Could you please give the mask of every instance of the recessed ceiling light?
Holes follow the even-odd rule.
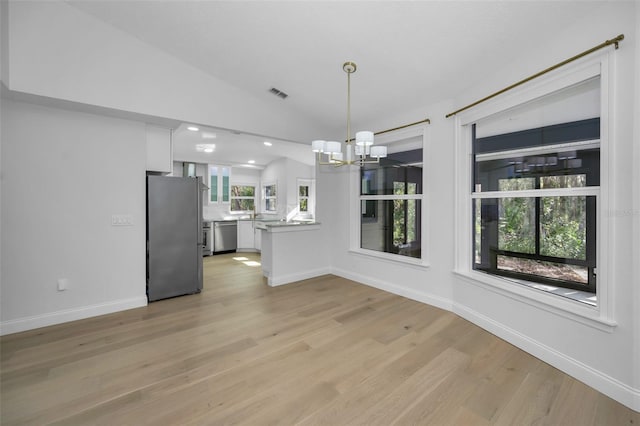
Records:
[[[265,141],[263,142],[265,146],[272,146],[272,143],[267,141]]]
[[[202,139],[216,139],[217,137],[216,133],[209,132],[203,131],[201,134]]]
[[[190,131],[196,132],[199,131],[199,128],[195,126],[189,126],[186,128]]]
[[[196,147],[196,151],[201,152],[210,153],[214,152],[215,148],[215,144],[197,144]]]
[[[248,163],[251,164],[255,164],[255,160],[249,160]]]

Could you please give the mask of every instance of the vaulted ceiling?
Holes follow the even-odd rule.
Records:
[[[74,1],[70,4],[216,77],[260,97],[273,97],[269,89],[274,87],[290,95],[282,101],[330,129],[344,129],[346,104],[346,75],[341,68],[346,60],[357,62],[358,69],[352,78],[352,120],[356,126],[361,122],[372,123],[394,112],[415,110],[454,96],[498,67],[505,67],[527,49],[548,44],[573,21],[603,3],[587,1],[231,1]]]
[[[399,115],[404,122],[390,124],[394,126],[428,117],[427,106],[457,96],[483,79],[495,69],[507,67],[525,51],[549,44],[575,20],[605,3],[588,1],[210,1],[68,0],[67,3],[217,78],[248,92],[251,96],[271,101],[276,99],[269,89],[275,88],[287,94],[286,99],[277,99],[302,116],[310,118],[332,135],[343,135],[346,128],[346,76],[341,65],[346,61],[354,61],[358,68],[351,81],[353,129],[371,125],[370,130],[383,130],[377,123],[389,121],[389,117]],[[262,146],[263,138],[245,135],[241,137],[218,131],[218,148],[234,146],[237,152],[228,152],[230,163],[244,163],[250,159],[246,154],[249,141],[257,148],[250,151],[258,166],[266,164],[273,156],[288,155],[312,165],[314,159],[284,142],[268,150]],[[195,152],[192,145],[203,142],[188,132],[181,132],[176,140],[176,154],[186,160],[207,162],[206,154]],[[405,111],[414,111],[413,117],[404,116]]]

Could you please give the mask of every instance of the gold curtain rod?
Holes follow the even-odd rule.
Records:
[[[427,118],[426,119],[407,124],[393,128],[388,129],[380,131],[374,133],[374,135],[378,135],[394,131],[413,126],[418,124],[425,123],[426,123],[430,124],[430,120],[431,119]],[[345,142],[347,142],[348,143],[355,140],[355,138],[352,138]]]
[[[448,118],[470,108],[495,97],[505,92],[523,84],[549,72],[585,56],[593,52],[608,46],[611,45],[615,45],[615,49],[618,49],[618,43],[624,39],[624,35],[621,34],[610,40],[608,40],[596,46],[559,63],[541,71],[535,74],[496,92],[477,101],[455,111],[447,114],[445,118]]]

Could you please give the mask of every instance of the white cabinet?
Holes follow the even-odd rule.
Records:
[[[254,222],[249,220],[239,220],[237,230],[238,234],[237,243],[237,251],[255,251],[254,226]]]
[[[249,220],[238,220],[238,226],[237,251],[242,252],[253,251],[261,251],[261,244],[262,230],[255,225],[262,223]]]
[[[152,126],[146,126],[146,170],[149,171],[165,173],[171,173],[173,168],[172,153],[172,134],[170,129]]]

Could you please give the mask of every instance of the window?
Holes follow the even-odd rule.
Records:
[[[456,163],[455,270],[467,284],[480,286],[512,299],[556,313],[602,330],[613,328],[611,255],[607,249],[611,238],[609,178],[612,163],[610,131],[613,125],[609,102],[615,73],[607,55],[594,55],[588,60],[566,66],[510,92],[509,96],[501,96],[456,115]]]
[[[299,189],[298,194],[298,202],[299,212],[308,212],[309,210],[309,186],[307,185],[301,185],[297,188]]]
[[[298,189],[297,198],[298,212],[297,216],[300,218],[313,218],[315,215],[315,180],[311,179],[297,178],[297,185]]]
[[[596,210],[600,180],[600,118],[579,121],[473,139],[474,163],[473,211],[474,231],[473,269],[491,274],[592,293],[596,293]]]
[[[270,212],[275,212],[277,209],[276,200],[277,202],[276,184],[271,184],[263,186],[265,206],[265,211]]]
[[[421,259],[422,253],[421,241],[422,193],[422,166],[423,150],[419,149],[390,153],[387,158],[382,158],[379,164],[367,164],[360,169],[360,247],[364,249]]]
[[[209,192],[210,196],[209,199],[211,203],[221,202],[226,203],[230,201],[230,167],[209,165]]]
[[[251,185],[231,185],[230,207],[230,211],[235,212],[250,211],[254,211],[255,203],[255,186]]]

